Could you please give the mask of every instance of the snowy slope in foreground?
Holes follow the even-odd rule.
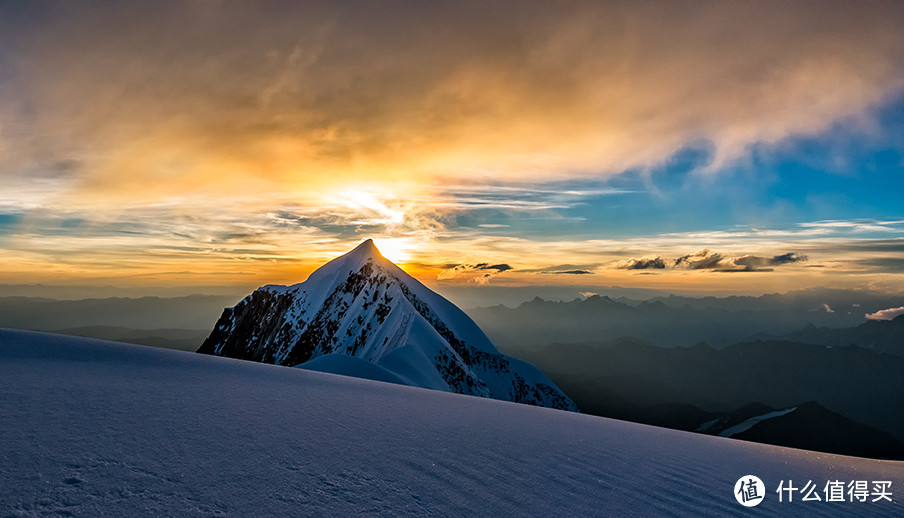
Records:
[[[324,515],[447,516],[752,515],[901,516],[904,512],[904,464],[821,454],[681,432],[543,408],[225,358],[47,334],[0,329],[0,516],[295,516]],[[893,503],[778,502],[775,487],[788,478],[800,487],[810,479],[821,485],[828,480],[892,480]],[[731,496],[736,479],[747,474],[759,475],[771,493],[759,507],[744,510]]]

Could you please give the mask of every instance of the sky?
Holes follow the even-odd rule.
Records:
[[[826,286],[904,292],[904,6],[899,2],[304,2],[29,2],[10,0],[0,7],[0,284],[208,290],[301,282],[316,267],[371,236],[386,256],[432,287],[616,286],[694,293],[761,293]]]

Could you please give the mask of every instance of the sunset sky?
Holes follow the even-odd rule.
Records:
[[[619,286],[705,293],[760,293],[818,286],[904,291],[904,2],[235,2],[206,0],[178,2],[1,2],[0,23],[0,284],[90,285],[120,287],[244,287],[303,281],[311,270],[371,236],[386,256],[431,286]]]

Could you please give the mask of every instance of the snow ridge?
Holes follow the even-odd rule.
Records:
[[[378,366],[379,370],[363,369],[353,362],[329,361],[331,372],[356,376],[366,371],[414,386],[575,411],[575,404],[533,365],[499,353],[479,327],[460,309],[407,274],[380,254],[372,240],[368,239],[351,251],[315,270],[305,282],[291,286],[263,286],[231,308],[227,308],[198,352],[288,366],[303,366],[308,362],[330,355],[342,355],[360,359]]]
[[[750,418],[719,433],[718,435],[722,437],[732,437],[737,434],[745,432],[757,424],[763,421],[788,414],[796,410],[798,407],[792,407],[787,409],[774,411],[761,415]]]

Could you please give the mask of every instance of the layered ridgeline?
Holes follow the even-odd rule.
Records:
[[[305,282],[291,286],[266,286],[259,288],[232,308],[227,308],[198,352],[208,354],[289,366],[298,366],[335,373],[401,383],[414,386],[574,411],[578,407],[532,364],[499,353],[483,332],[463,311],[410,276],[380,254],[372,240],[368,239],[351,251],[314,271]]]

